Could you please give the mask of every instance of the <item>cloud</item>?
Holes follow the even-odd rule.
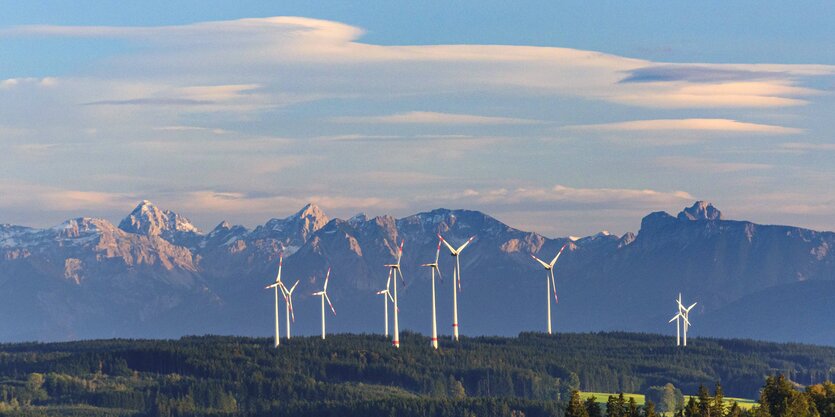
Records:
[[[176,125],[174,126],[164,126],[154,127],[151,129],[155,131],[166,132],[210,132],[216,135],[220,135],[230,133],[230,132],[224,129],[193,126]]]
[[[835,143],[815,143],[793,142],[780,144],[780,148],[791,151],[809,152],[818,151],[835,151]]]
[[[378,212],[382,210],[403,209],[402,203],[395,200],[375,197],[360,197],[354,196],[309,194],[305,195],[263,195],[207,190],[186,192],[181,196],[170,202],[185,211],[201,212],[205,213],[207,209],[211,212],[225,215],[240,216],[245,213],[248,217],[261,216],[265,218],[291,214],[308,203],[314,203],[320,206],[326,213],[330,210],[349,212],[355,212],[372,209]]]
[[[743,66],[729,65],[716,66],[712,65],[688,64],[659,64],[636,69],[626,72],[630,74],[619,82],[624,83],[666,82],[683,81],[698,83],[734,82],[756,80],[778,79],[784,77],[787,71],[808,76],[825,75],[832,70],[826,66],[820,66],[808,65],[800,67],[796,66],[766,65],[747,65]]]
[[[665,132],[680,131],[716,132],[733,133],[778,134],[796,134],[803,133],[803,129],[794,128],[763,124],[742,122],[729,119],[695,119],[669,119],[641,120],[600,124],[567,126],[562,128],[569,130],[610,132],[647,132],[660,131]]]
[[[480,204],[525,206],[531,209],[537,206],[550,209],[588,207],[600,207],[645,206],[685,202],[695,199],[692,195],[684,191],[671,191],[667,192],[647,189],[611,188],[578,188],[561,185],[556,185],[549,188],[531,187],[480,189],[467,189],[455,194],[445,196],[450,201],[468,202]]]
[[[446,113],[419,111],[411,111],[413,112],[399,113],[390,115],[378,116],[365,116],[343,117],[334,118],[333,121],[344,123],[360,123],[409,124],[431,124],[435,125],[452,124],[481,125],[530,124],[536,124],[543,122],[530,119],[462,114]]]
[[[84,105],[142,105],[165,106],[187,106],[215,104],[210,101],[179,98],[134,98],[136,99],[116,100],[106,100],[84,103]]]
[[[204,84],[225,84],[235,79],[237,84],[264,86],[266,103],[277,105],[325,97],[383,97],[462,92],[490,92],[495,94],[567,96],[647,107],[775,107],[805,104],[805,98],[820,92],[802,85],[806,78],[834,75],[835,67],[822,65],[664,64],[597,52],[566,48],[499,45],[423,45],[413,46],[379,45],[359,42],[364,30],[337,22],[295,17],[270,17],[155,27],[101,27],[33,25],[0,30],[0,36],[68,36],[128,39],[147,48],[114,61],[113,69],[132,78],[158,78],[165,85],[190,89],[189,80],[198,80]],[[435,119],[439,123],[485,123],[488,119],[473,119],[468,115],[416,113],[391,116],[412,123]],[[155,94],[151,97],[106,98],[81,102],[117,103],[127,100],[189,100],[216,102],[212,97],[196,98],[184,91],[184,96]]]
[[[215,204],[189,206],[197,217],[211,218],[211,207],[243,210],[241,217],[252,218],[299,205],[316,196],[339,210],[385,207],[400,211],[418,205],[478,205],[522,220],[527,213],[556,211],[643,213],[647,208],[679,207],[690,195],[680,191],[659,191],[654,178],[645,180],[646,189],[517,187],[534,175],[530,156],[535,145],[531,124],[572,123],[561,135],[626,138],[653,143],[696,142],[718,136],[794,135],[804,133],[814,115],[827,114],[832,101],[826,89],[835,77],[835,66],[820,65],[664,63],[572,48],[507,45],[383,45],[363,41],[363,29],[337,22],[295,17],[269,17],[153,27],[63,26],[37,25],[0,29],[0,40],[13,37],[39,42],[45,37],[77,37],[124,40],[118,54],[85,65],[64,76],[42,78],[24,77],[0,80],[0,136],[13,152],[0,157],[0,166],[22,178],[35,178],[60,188],[36,190],[38,195],[73,190],[88,192],[126,189],[143,193],[142,197],[185,204],[187,198]],[[569,145],[543,148],[562,167],[581,167],[564,161],[612,161],[602,157],[606,143],[576,140]],[[565,177],[566,182],[588,181],[598,183],[607,177],[616,184],[641,184],[620,166],[588,164]],[[349,178],[362,172],[393,173],[421,180],[401,189],[375,180],[374,175],[357,175],[351,190],[328,186],[331,177]],[[519,168],[492,188],[479,188],[500,163]],[[455,184],[437,183],[438,195],[421,198],[433,175],[463,179]],[[775,120],[774,114],[792,116],[801,126],[787,127],[746,121]],[[714,161],[714,167],[729,173],[747,168],[768,172],[764,167]],[[463,129],[471,126],[502,127],[501,136],[475,135]],[[435,125],[462,129],[438,136],[415,134]],[[396,141],[404,167],[383,161]],[[25,150],[46,158],[35,163],[16,156]],[[95,175],[113,178],[120,173],[125,179],[106,183]],[[86,158],[78,161],[79,148],[69,149],[67,143],[83,147]],[[32,206],[48,207],[46,200],[29,200]],[[614,117],[627,122],[594,125]],[[411,109],[442,109],[446,112],[415,111]],[[469,196],[456,187],[474,188]]]
[[[47,211],[52,214],[57,213],[76,216],[89,215],[89,211],[98,211],[122,208],[128,206],[137,200],[136,196],[129,193],[118,193],[71,189],[20,181],[10,180],[0,185],[0,194],[4,195],[4,199],[0,199],[0,208],[6,210],[21,211]]]
[[[713,160],[704,158],[680,156],[656,157],[656,163],[661,166],[678,170],[701,173],[701,174],[710,173],[723,173],[742,172],[756,170],[766,170],[774,167],[768,164],[739,162],[726,162]]]

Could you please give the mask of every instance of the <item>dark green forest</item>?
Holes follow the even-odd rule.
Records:
[[[331,335],[324,341],[316,337],[297,337],[274,349],[271,339],[215,336],[187,337],[176,340],[108,340],[55,343],[0,344],[0,412],[7,415],[164,416],[232,415],[251,416],[528,416],[563,416],[575,390],[656,394],[660,388],[670,383],[686,395],[700,395],[700,387],[721,384],[725,396],[758,399],[768,376],[785,375],[780,381],[799,389],[826,381],[835,362],[835,348],[795,344],[781,344],[743,340],[695,339],[688,348],[677,348],[670,337],[629,333],[559,334],[522,333],[516,338],[492,337],[463,338],[456,344],[444,339],[438,352],[431,348],[428,337],[404,332],[400,351],[392,348],[388,340],[378,335]],[[782,417],[780,412],[764,415],[762,406],[754,417]],[[835,400],[826,415],[835,417]],[[686,403],[677,412],[686,411]]]

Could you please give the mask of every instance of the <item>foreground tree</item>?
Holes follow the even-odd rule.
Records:
[[[599,403],[598,404],[595,396],[592,396],[585,400],[584,405],[587,411],[588,417],[603,417],[603,413]]]
[[[766,379],[766,383],[760,395],[759,406],[755,414],[756,417],[819,417],[820,414],[808,395],[799,391],[795,390],[791,382],[786,379],[782,374],[775,377],[771,376]]]
[[[589,417],[589,414],[585,406],[581,400],[580,397],[579,391],[575,389],[576,390],[572,390],[569,402],[566,408],[565,417]]]

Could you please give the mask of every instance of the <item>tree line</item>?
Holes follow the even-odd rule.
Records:
[[[695,417],[690,401],[685,401],[681,392],[696,393],[697,406],[702,396],[699,386],[721,382],[731,396],[757,399],[765,377],[791,370],[796,377],[826,369],[835,361],[835,349],[801,345],[703,339],[685,351],[672,346],[668,337],[625,333],[545,335],[526,332],[517,338],[486,337],[464,338],[457,345],[445,340],[438,351],[431,348],[428,338],[414,333],[403,333],[404,349],[393,350],[385,337],[370,335],[335,335],[324,342],[314,337],[297,337],[275,349],[269,339],[219,336],[188,337],[177,340],[108,340],[42,344],[38,343],[0,345],[0,412],[22,415],[61,409],[61,414],[163,416],[232,415],[410,415],[453,416],[470,415],[561,416],[572,403],[574,390],[644,393],[656,409],[652,413],[683,413],[680,417]],[[636,417],[635,412],[647,413],[645,406],[618,403],[616,395],[612,407],[602,404],[602,413],[613,409],[611,417]],[[741,417],[783,417],[779,414],[749,416],[742,410]],[[589,417],[600,417],[591,408]],[[714,413],[711,417],[729,417]]]

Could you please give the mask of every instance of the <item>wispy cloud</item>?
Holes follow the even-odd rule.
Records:
[[[797,142],[789,142],[789,143],[780,144],[780,148],[791,151],[807,152],[822,151],[835,151],[835,143],[819,143]]]
[[[665,157],[660,157],[655,160],[658,165],[663,167],[692,172],[696,172],[704,174],[715,173],[723,173],[742,172],[756,170],[765,170],[773,168],[772,165],[760,163],[719,161],[705,158],[681,156],[667,156]]]
[[[45,36],[120,37],[153,47],[150,51],[122,58],[120,72],[158,78],[184,89],[191,88],[179,74],[200,74],[200,79],[223,85],[230,79],[246,79],[245,85],[260,85],[270,92],[265,98],[274,104],[288,102],[279,95],[303,93],[312,97],[380,96],[425,94],[435,92],[487,92],[507,94],[553,94],[628,104],[640,107],[775,107],[805,104],[805,97],[820,93],[801,84],[805,77],[832,76],[835,67],[818,65],[670,64],[663,64],[596,52],[566,48],[488,45],[445,45],[387,46],[358,42],[363,30],[339,22],[293,17],[272,17],[157,27],[100,27],[34,25],[3,29],[0,36]],[[424,123],[429,119],[441,123],[471,123],[488,121],[463,115],[416,112],[404,115],[394,115],[393,122]],[[82,102],[118,103],[127,100],[189,100],[216,102],[217,98],[157,94],[152,97],[107,98]],[[294,79],[292,87],[282,81]]]
[[[681,131],[716,132],[735,133],[778,134],[797,134],[802,133],[803,129],[764,124],[750,123],[727,119],[715,119],[693,118],[691,119],[669,119],[641,120],[599,124],[567,126],[563,128],[569,130],[615,132],[632,132],[641,131],[645,132],[658,131],[664,131],[668,132]]]
[[[529,124],[537,124],[543,122],[537,120],[518,118],[447,113],[420,111],[409,112],[378,116],[368,116],[338,117],[333,119],[333,121],[343,123],[374,123],[397,124],[432,124],[436,125],[453,124],[480,125]]]
[[[0,193],[5,196],[0,201],[0,208],[6,210],[47,211],[51,213],[57,213],[74,216],[88,215],[92,212],[99,212],[128,207],[136,201],[137,197],[128,193],[117,193],[63,188],[19,181],[6,181],[0,187]]]
[[[580,188],[558,185],[548,188],[534,187],[500,188],[478,189],[467,189],[460,192],[437,197],[443,201],[474,204],[488,204],[493,207],[500,206],[508,206],[525,207],[529,210],[536,208],[554,210],[584,207],[612,208],[617,207],[651,207],[660,204],[677,204],[696,199],[686,191],[661,191],[649,189],[609,188]]]

